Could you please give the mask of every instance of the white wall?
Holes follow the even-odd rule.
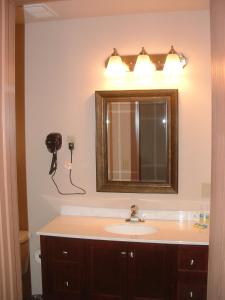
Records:
[[[201,12],[190,12],[150,14],[96,18],[27,24],[26,29],[26,124],[27,172],[29,219],[30,230],[32,234],[31,241],[31,256],[39,246],[39,238],[35,236],[35,231],[58,214],[62,205],[127,208],[134,202],[141,208],[149,209],[192,210],[207,208],[210,200],[202,195],[202,183],[210,183],[211,117],[211,101],[209,12]],[[96,183],[95,166],[95,105],[94,94],[95,90],[121,89],[179,88],[179,194],[175,195],[96,193],[95,188]],[[162,78],[162,74],[157,74],[153,81],[137,83],[131,74],[120,84],[105,77],[104,72],[104,61],[115,46],[121,54],[138,54],[142,45],[151,53],[164,53],[168,51],[172,43],[177,50],[184,52],[188,58],[189,62],[179,82],[169,82]],[[71,135],[75,136],[76,142],[75,148],[73,178],[76,183],[86,188],[88,193],[84,196],[64,197],[58,195],[50,179],[48,174],[51,157],[45,146],[45,136],[51,132],[60,132],[64,136],[63,148],[58,155],[60,169],[57,175],[57,180],[62,189],[69,191],[67,172],[63,167],[64,161],[69,159],[69,154],[66,143],[66,136]],[[41,291],[40,266],[31,258],[33,292],[37,293]]]

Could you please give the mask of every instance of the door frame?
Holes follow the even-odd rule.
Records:
[[[16,163],[16,151],[15,147],[16,143],[15,126],[15,60],[14,56],[15,46],[15,10],[17,6],[22,6],[26,4],[31,4],[43,2],[58,1],[67,1],[65,0],[1,0],[0,3],[0,88],[0,167],[1,171],[0,176],[0,262],[0,299],[5,300],[22,300],[21,271],[19,249],[19,233],[17,190]]]
[[[1,0],[0,3],[0,171],[0,260],[0,300],[22,300],[22,290],[20,256],[19,231],[18,204],[17,193],[17,174],[16,153],[15,98],[15,11],[17,6],[28,4],[53,1],[51,0]],[[66,1],[64,0],[55,0],[58,1]]]
[[[7,300],[21,300],[21,271],[19,249],[18,209],[17,194],[16,162],[15,135],[15,60],[14,56],[15,18],[15,2],[8,0],[2,0],[0,4],[0,89],[0,171],[0,244],[0,299]]]

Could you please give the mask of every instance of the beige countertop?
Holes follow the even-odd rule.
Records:
[[[149,225],[157,229],[157,230],[154,234],[136,235],[116,234],[105,231],[104,227],[114,224],[127,224],[123,219],[109,218],[95,217],[65,216],[61,215],[53,220],[37,232],[38,235],[52,236],[87,239],[98,240],[123,241],[136,242],[153,243],[176,244],[203,245],[208,245],[209,237],[209,229],[201,229],[193,227],[194,222],[186,221],[175,221],[153,220],[146,220],[143,224]]]

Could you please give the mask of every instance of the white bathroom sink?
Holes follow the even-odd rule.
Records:
[[[117,224],[109,225],[104,228],[105,231],[112,233],[120,234],[133,235],[143,235],[152,234],[158,231],[157,229],[149,225],[141,223],[127,223],[123,224]]]

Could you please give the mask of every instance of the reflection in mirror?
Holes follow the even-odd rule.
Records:
[[[125,102],[107,102],[107,145],[108,167],[108,180],[113,181],[139,181],[162,182],[166,182],[168,178],[167,169],[167,103],[165,99],[161,98],[154,98],[141,101]]]
[[[96,131],[97,179],[97,191],[126,192],[172,193],[177,193],[177,90],[144,90],[140,91],[110,91],[96,92]]]

